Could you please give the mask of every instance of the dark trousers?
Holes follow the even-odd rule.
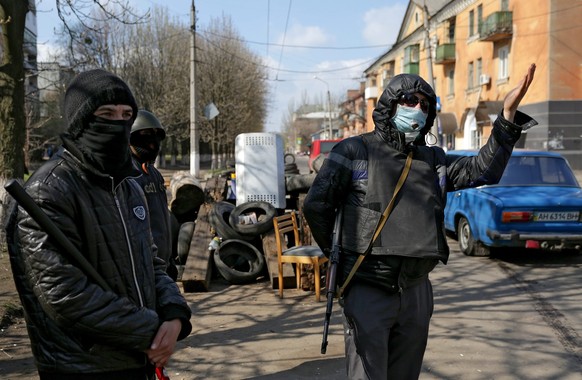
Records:
[[[153,380],[155,376],[153,369],[147,368],[141,369],[125,370],[119,371],[98,373],[94,374],[68,374],[50,373],[39,371],[39,379],[42,380]]]
[[[429,326],[434,306],[431,282],[427,280],[408,289],[403,289],[400,293],[390,294],[379,288],[362,283],[354,282],[345,296],[344,303],[344,330],[346,361],[348,378],[352,380],[361,379],[380,380],[385,379],[396,380],[415,380],[419,377],[428,337]]]

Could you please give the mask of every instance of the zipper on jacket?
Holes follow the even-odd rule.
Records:
[[[132,273],[136,289],[140,302],[140,306],[144,307],[144,303],[140,288],[139,283],[137,279],[135,263],[134,259],[133,252],[127,229],[127,227],[116,192],[114,189],[113,195],[118,212],[121,219],[124,230],[124,233],[129,252],[129,255],[132,267]]]

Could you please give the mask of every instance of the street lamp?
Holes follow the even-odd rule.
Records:
[[[318,80],[322,82],[326,85],[327,89],[328,110],[329,112],[329,139],[333,139],[332,120],[331,101],[329,86],[327,82],[317,76],[314,76],[314,79]]]

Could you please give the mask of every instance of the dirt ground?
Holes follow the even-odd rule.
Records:
[[[35,369],[31,354],[30,344],[28,337],[20,303],[16,290],[11,271],[8,254],[4,251],[0,253],[0,374],[4,374],[11,378],[11,374],[17,374],[30,377],[19,377],[22,379],[33,379],[37,378]]]

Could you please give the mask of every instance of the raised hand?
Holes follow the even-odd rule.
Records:
[[[519,82],[517,86],[510,91],[506,96],[504,100],[503,112],[503,116],[509,121],[513,122],[515,114],[519,105],[519,104],[527,92],[529,87],[533,80],[536,68],[536,64],[532,63],[523,79]]]

